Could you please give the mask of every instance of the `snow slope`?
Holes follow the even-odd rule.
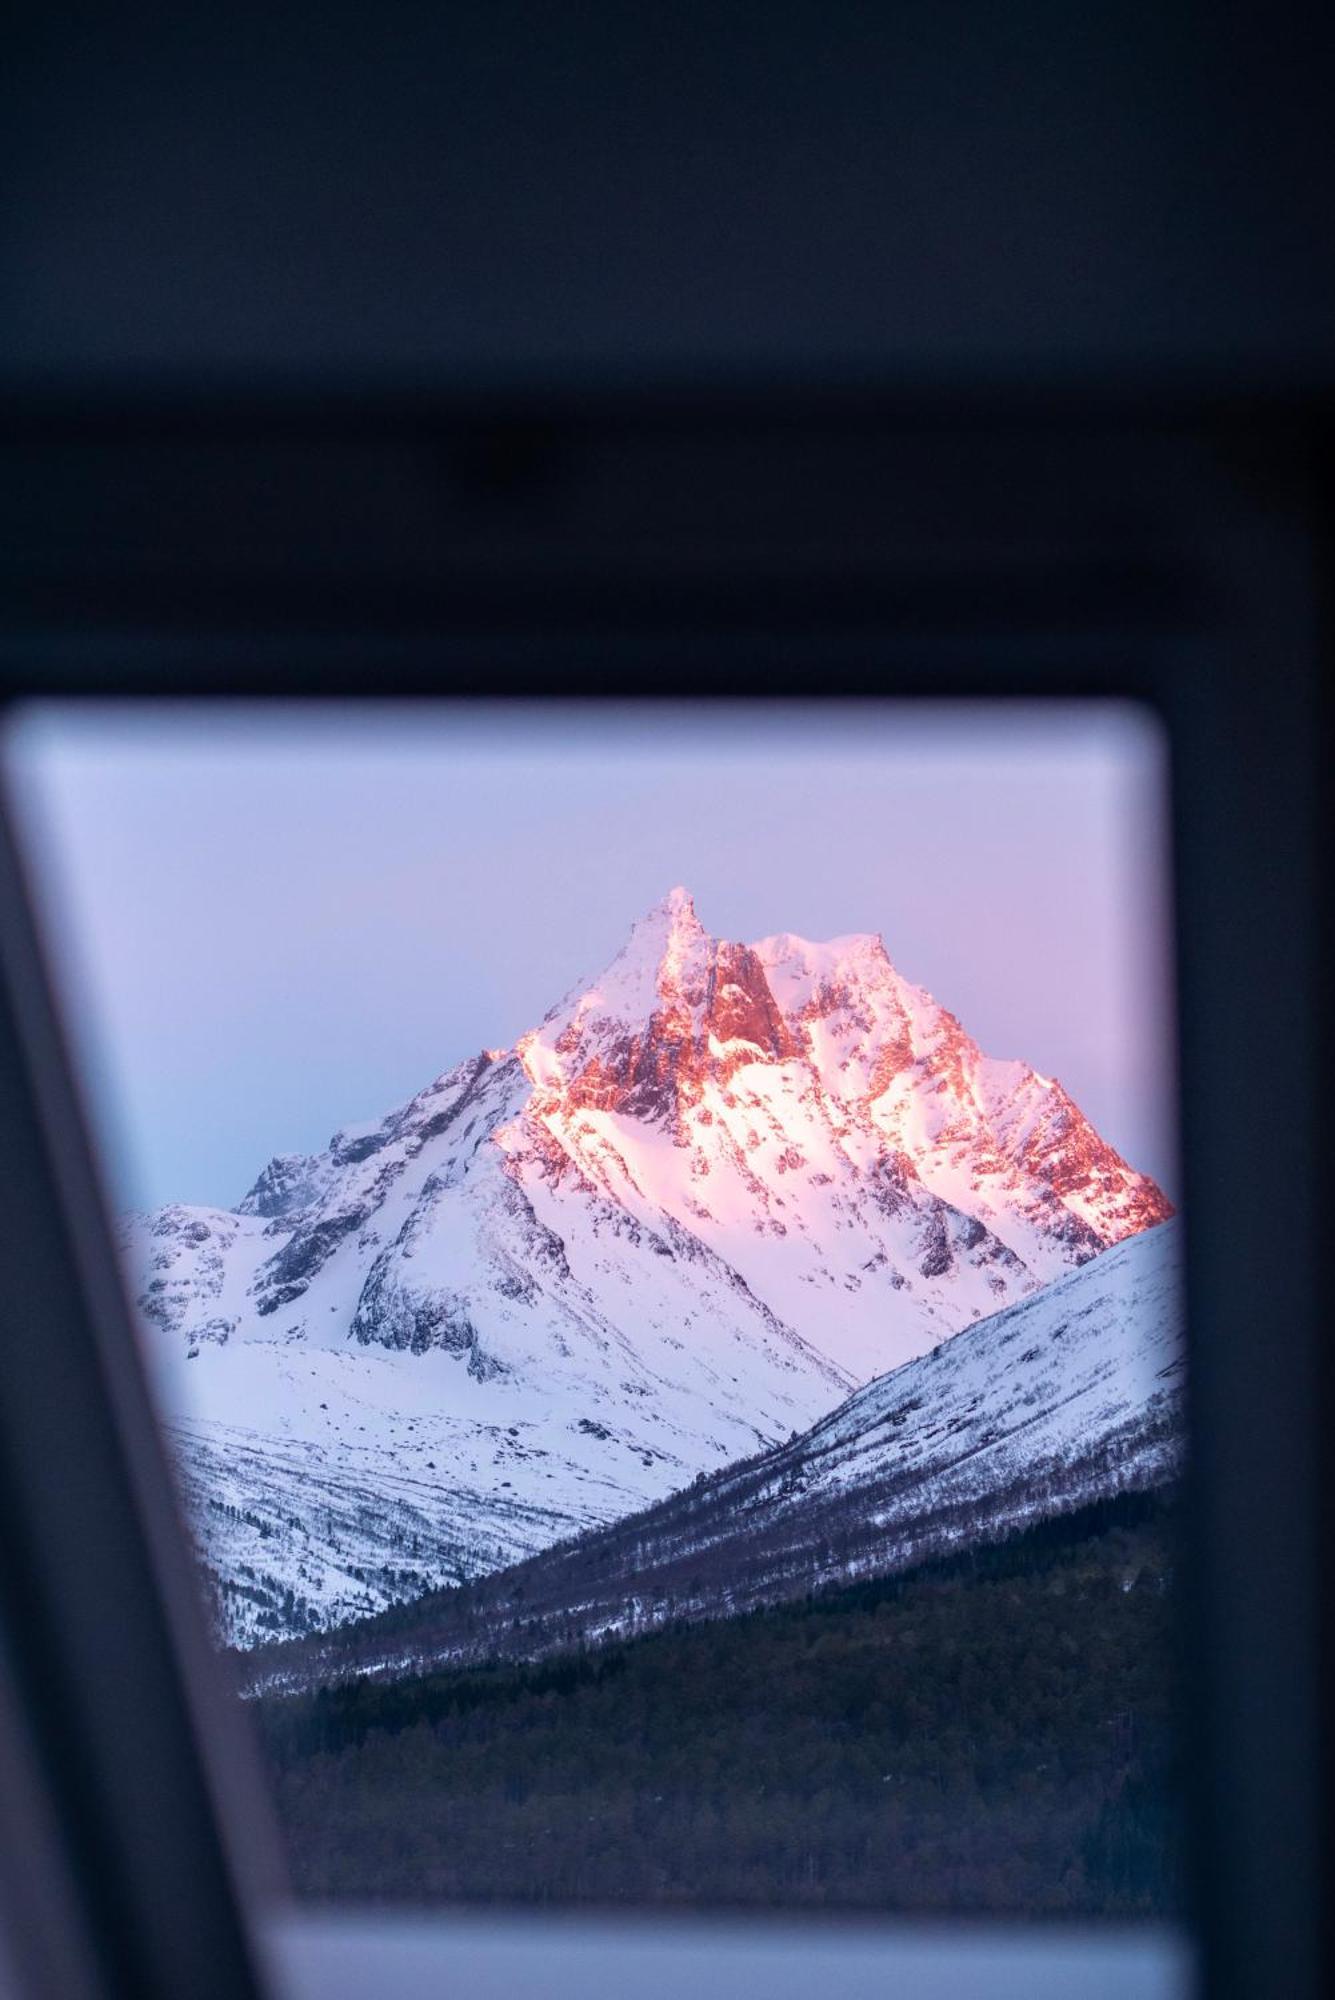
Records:
[[[724,1615],[866,1575],[884,1575],[1112,1494],[1169,1483],[1180,1469],[1184,1435],[1181,1248],[1178,1223],[1171,1221],[1107,1251],[1074,1273],[864,1387],[799,1437],[693,1484],[656,1507],[492,1577],[408,1607],[391,1617],[256,1658],[254,1686],[293,1688],[367,1672],[403,1675],[437,1664],[504,1656],[530,1657],[566,1646],[642,1632],[669,1620]]]
[[[787,935],[745,945],[711,938],[679,889],[638,922],[621,954],[508,1051],[486,1051],[449,1071],[377,1123],[338,1131],[323,1154],[273,1159],[234,1212],[174,1206],[126,1223],[125,1257],[226,1632],[239,1640],[335,1622],[442,1582],[483,1573],[570,1533],[613,1520],[809,1425],[863,1383],[1163,1218],[1168,1202],[1100,1140],[1056,1081],[983,1055],[952,1016],[895,972],[879,939],[856,935],[818,946]]]

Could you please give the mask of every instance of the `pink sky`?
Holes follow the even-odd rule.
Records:
[[[955,1012],[989,1054],[1021,1057],[1062,1081],[1107,1139],[1175,1194],[1165,756],[1153,721],[1124,704],[877,704],[848,707],[535,707],[191,711],[181,707],[30,709],[6,747],[92,1104],[119,1201],[235,1201],[271,1153],[321,1147],[339,1124],[378,1114],[474,1049],[507,1044],[618,950],[632,921],[676,882],[689,886],[705,926],[726,937],[880,931],[898,968]]]

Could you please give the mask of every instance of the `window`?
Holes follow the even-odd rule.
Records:
[[[7,766],[115,1206],[124,1272],[199,1563],[207,1614],[262,1741],[296,1887],[305,1897],[409,1905],[1175,1920],[1183,1902],[1173,1632],[1184,1369],[1172,1043],[1166,763],[1158,725],[1128,703],[881,703],[772,708],[434,704],[403,709],[32,706],[9,732]]]
[[[1319,421],[1239,406],[895,405],[886,399],[777,407],[733,402],[496,410],[283,408],[29,410],[5,443],[22,517],[0,634],[10,754],[0,844],[0,1110],[7,1186],[0,1217],[8,1344],[0,1382],[0,1809],[24,1837],[6,1843],[7,1944],[71,1947],[47,1987],[80,1994],[79,1952],[136,1995],[254,1992],[261,1956],[295,1993],[437,1990],[446,1977],[548,1994],[556,1984],[783,1991],[902,1978],[923,1992],[1181,1993],[1199,1937],[1212,1992],[1320,1991],[1323,1630],[1315,1594],[1326,1410],[1318,1124],[1294,1108],[1320,1103],[1317,631],[1310,576],[1322,540]],[[353,1151],[452,1058],[402,1042],[405,1075],[359,1103],[319,1078],[319,1016],[266,1098],[312,1083],[313,1133],[292,1114],[214,1188],[148,1180],[144,1121],[73,886],[27,758],[58,718],[14,705],[70,697],[83,723],[160,726],[145,697],[187,696],[192,733],[223,751],[247,695],[271,730],[325,728],[309,699],[342,694],[368,751],[381,731],[372,690],[421,733],[420,697],[578,695],[688,700],[703,720],[734,696],[763,718],[778,695],[814,699],[811,751],[845,698],[1140,699],[1161,719],[1169,747],[1183,1166],[1120,1125],[1082,1067],[994,1024],[1004,990],[975,994],[904,939],[902,915],[850,910],[842,935],[883,928],[894,969],[931,990],[982,1048],[1061,1079],[1095,1132],[1185,1212],[1098,1253],[1069,1282],[1174,1231],[1187,1237],[1192,1503],[1164,1614],[1184,1624],[1183,1770],[1192,1851],[1191,1931],[1146,1920],[907,1927],[888,1916],[820,1923],[793,1903],[737,1915],[567,1902],[559,1912],[436,1901],[431,1922],[276,1895],[275,1817],[254,1756],[257,1719],[298,1716],[303,1694],[222,1699],[222,1679],[271,1655],[211,1649],[147,1386],[107,1218],[175,1198],[233,1206],[275,1149],[325,1153],[339,1120]],[[608,896],[602,944],[568,969],[575,986],[614,957],[636,915],[680,882],[710,937],[751,948],[785,929],[821,943],[823,914],[729,912],[696,869],[672,866],[641,896]],[[697,1571],[666,1580],[647,1554],[639,1617],[654,1628],[604,1645],[650,1659],[741,1622],[677,1618]],[[102,1163],[100,1196],[31,927],[39,914]],[[455,1325],[455,1349],[390,1350],[495,1395],[467,1366],[488,1345]],[[1161,824],[1163,748],[1141,711],[1118,711],[1158,775],[1154,807],[1117,825]],[[478,1033],[472,1053],[510,1049],[562,992],[545,986],[531,1011]],[[243,1350],[230,1335],[176,1359],[182,1392]],[[875,1642],[906,1625],[902,1579],[882,1606],[862,1604]],[[937,1607],[997,1580],[931,1571]],[[864,1691],[847,1685],[846,1742],[871,1741]],[[989,1315],[906,1366],[944,1369]],[[764,1503],[790,1521],[811,1497],[796,1478]],[[270,1739],[290,1790],[310,1745]],[[519,1635],[552,1609],[529,1594],[506,1613]],[[455,1708],[478,1668],[441,1664]],[[1164,842],[1131,875],[1164,888]],[[28,881],[15,869],[9,828],[21,816]],[[571,1450],[609,1452],[616,1443],[577,1431]],[[272,854],[253,872],[267,890],[283,873]],[[254,530],[256,494],[283,541]],[[1054,1580],[1084,1559],[1048,1550]],[[799,1167],[764,1182],[787,1201]],[[421,1738],[388,1729],[406,1764]],[[805,1603],[755,1612],[776,1628]],[[319,1654],[314,1628],[284,1658]],[[653,1256],[660,1295],[677,1260]],[[507,482],[517,452],[538,474]],[[558,1685],[539,1699],[572,1714]]]

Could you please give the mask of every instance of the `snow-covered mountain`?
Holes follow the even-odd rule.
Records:
[[[568,1646],[644,1632],[671,1620],[726,1615],[867,1575],[884,1575],[1119,1493],[1162,1486],[1180,1471],[1184,1438],[1181,1243],[1176,1220],[1140,1235],[854,1393],[801,1436],[705,1478],[640,1514],[461,1589],[435,1595],[395,1615],[255,1658],[255,1687],[294,1688],[368,1672],[396,1676],[493,1657],[534,1657]]]
[[[818,945],[784,934],[747,945],[711,938],[677,889],[636,925],[620,955],[508,1051],[488,1050],[449,1071],[377,1124],[339,1130],[321,1155],[273,1159],[234,1211],[174,1206],[128,1222],[125,1252],[226,1630],[239,1639],[351,1617],[421,1589],[511,1563],[571,1532],[613,1520],[809,1425],[866,1382],[1164,1218],[1166,1198],[1101,1140],[1058,1084],[1019,1062],[986,1058],[950,1014],[896,973],[879,938],[854,935]]]

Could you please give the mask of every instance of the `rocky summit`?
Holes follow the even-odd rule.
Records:
[[[240,1642],[333,1624],[443,1583],[473,1578],[625,1515],[809,1428],[857,1390],[1166,1218],[1170,1203],[1097,1134],[1059,1083],[1022,1062],[985,1056],[953,1015],[897,972],[880,937],[863,933],[816,944],[786,933],[746,943],[712,937],[680,888],[644,915],[611,965],[566,997],[511,1049],[476,1053],[377,1122],[337,1131],[322,1154],[273,1159],[233,1211],[176,1206],[126,1221],[124,1256],[224,1633]]]

